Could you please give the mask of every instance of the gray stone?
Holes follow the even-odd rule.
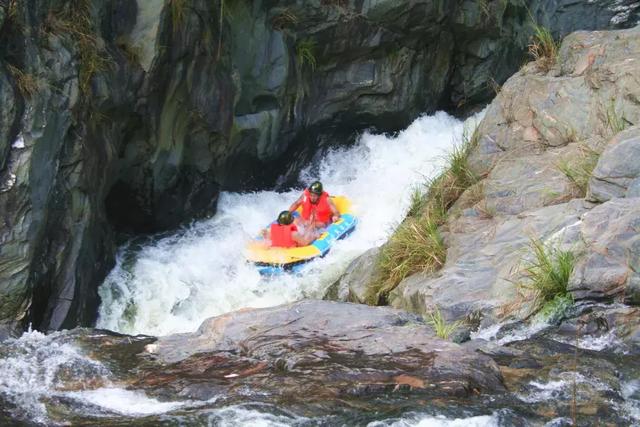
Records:
[[[325,299],[347,302],[359,303],[363,304],[367,302],[367,295],[368,285],[375,279],[377,260],[380,253],[380,248],[376,247],[369,250],[351,262],[347,269],[340,279],[329,288],[326,294]]]
[[[576,191],[573,185],[558,167],[559,159],[574,156],[578,147],[574,144],[560,149],[549,150],[539,154],[515,156],[504,156],[493,168],[484,182],[484,190],[485,208],[497,214],[516,215],[523,212],[551,205],[565,202],[576,196]]]
[[[418,274],[408,277],[392,292],[389,298],[392,306],[418,313],[427,313],[437,306],[447,320],[461,320],[478,314],[486,318],[484,324],[489,324],[507,314],[527,316],[529,307],[526,301],[520,310],[509,312],[508,307],[519,300],[516,283],[523,280],[522,271],[523,263],[530,255],[529,245],[532,237],[562,248],[578,249],[574,243],[579,235],[579,216],[587,210],[580,200],[526,212],[517,216],[508,216],[483,219],[475,217],[465,218],[451,224],[447,241],[448,247],[447,260],[443,269],[432,275]]]
[[[501,374],[491,359],[455,344],[435,338],[432,328],[413,315],[389,308],[321,301],[304,301],[289,305],[257,310],[244,310],[209,319],[194,334],[178,334],[161,338],[154,344],[147,346],[147,353],[172,366],[172,378],[181,369],[186,369],[196,360],[205,363],[203,358],[236,360],[249,359],[255,364],[262,361],[268,371],[281,367],[279,377],[305,372],[305,382],[310,381],[328,393],[316,393],[323,396],[332,395],[336,387],[345,392],[344,382],[346,378],[355,392],[367,389],[376,394],[374,383],[394,385],[403,380],[410,381],[415,391],[439,395],[469,395],[473,390],[483,393],[502,390]],[[300,393],[300,381],[291,382],[279,380],[276,387],[285,387],[293,395]],[[251,384],[251,390],[265,390],[265,382]],[[276,384],[266,384],[266,389],[271,390]],[[163,375],[161,369],[152,375]]]
[[[609,142],[601,156],[589,182],[588,199],[597,202],[604,202],[614,198],[625,197],[630,191],[632,198],[640,181],[640,128],[634,127],[619,133]]]
[[[630,198],[634,198],[640,197],[640,178],[636,178],[630,182],[626,193],[625,192],[625,197]]]
[[[569,288],[575,299],[588,299],[623,300],[636,304],[640,301],[638,291],[640,264],[640,204],[637,199],[613,199],[584,214],[581,220],[581,239],[585,242],[586,252],[576,265],[570,279]]]

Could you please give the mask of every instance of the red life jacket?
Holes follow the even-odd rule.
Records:
[[[322,193],[316,205],[311,202],[311,195],[308,189],[304,189],[304,196],[302,204],[302,210],[301,217],[305,220],[309,220],[314,213],[315,215],[315,221],[321,223],[326,224],[331,221],[332,213],[331,208],[328,201],[329,195],[326,191]]]
[[[281,225],[277,223],[273,223],[270,227],[270,235],[273,248],[274,247],[283,247],[288,248],[297,246],[297,244],[294,240],[292,236],[293,231],[294,232],[298,230],[295,224],[285,225]]]

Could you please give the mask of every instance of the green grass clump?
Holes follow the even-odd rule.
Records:
[[[627,127],[628,121],[625,117],[623,113],[619,113],[617,112],[614,99],[611,100],[606,110],[606,117],[607,125],[613,135],[614,135],[622,131]]]
[[[31,74],[25,73],[21,70],[9,64],[8,63],[7,68],[13,77],[16,85],[22,96],[26,99],[31,98],[37,91],[39,87],[38,80]]]
[[[425,195],[420,186],[417,186],[413,188],[410,198],[411,201],[409,209],[407,213],[407,217],[414,217],[418,216],[420,212],[422,212],[427,200]]]
[[[429,312],[426,316],[426,322],[433,327],[434,331],[439,338],[446,340],[461,326],[461,322],[457,321],[452,323],[447,323],[440,311],[437,307],[435,309]]]
[[[272,28],[276,30],[281,31],[289,27],[293,27],[297,24],[299,20],[297,16],[293,11],[288,8],[287,7],[271,19]]]
[[[554,38],[549,29],[534,22],[533,25],[534,34],[528,48],[529,53],[538,66],[540,70],[547,72],[556,64],[559,50],[559,43]]]
[[[532,239],[530,245],[534,259],[528,262],[524,269],[524,272],[528,280],[523,286],[528,289],[533,291],[539,305],[541,305],[559,296],[565,296],[569,295],[568,288],[568,282],[574,268],[575,258],[572,252],[559,250],[553,247],[546,245],[539,240]]]
[[[438,230],[438,224],[428,216],[423,216],[419,218],[410,218],[401,224],[388,243],[384,246],[378,259],[378,271],[381,277],[369,289],[366,299],[369,304],[374,305],[386,304],[388,294],[408,275],[421,271],[435,271],[444,265],[446,258],[446,248],[443,240]]]
[[[66,6],[64,10],[58,12],[51,23],[51,27],[55,30],[71,34],[72,38],[76,41],[80,58],[79,65],[79,86],[82,93],[89,94],[91,81],[96,73],[106,70],[110,61],[104,52],[100,50],[98,41],[94,33],[91,12],[91,0],[71,0]]]
[[[377,261],[377,275],[369,287],[366,299],[369,305],[383,305],[387,303],[389,293],[404,279],[412,274],[420,272],[434,272],[441,268],[446,260],[446,246],[438,228],[447,222],[448,211],[464,191],[478,181],[468,165],[468,157],[478,140],[477,131],[470,135],[465,132],[462,143],[453,150],[447,158],[448,166],[444,172],[427,184],[429,188],[425,196],[419,189],[414,190],[409,215],[401,224],[386,244],[382,248]]]
[[[181,25],[184,21],[186,14],[186,8],[187,0],[170,0],[170,7],[172,23],[172,29],[174,34]]]
[[[596,151],[586,146],[581,148],[581,152],[577,158],[560,160],[557,167],[560,171],[565,174],[578,190],[580,197],[585,197],[587,192],[588,183],[593,171],[597,164],[600,154]]]
[[[315,49],[316,45],[314,41],[310,39],[304,39],[299,41],[296,45],[296,54],[297,62],[302,69],[307,64],[313,70],[315,70],[317,63],[315,55]]]

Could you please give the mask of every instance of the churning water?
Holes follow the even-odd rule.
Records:
[[[395,136],[365,134],[350,148],[329,150],[318,163],[311,165],[301,173],[300,180],[306,184],[320,178],[329,194],[346,195],[352,199],[359,222],[358,228],[350,237],[338,243],[325,258],[309,263],[301,274],[267,278],[261,277],[253,266],[245,262],[243,250],[248,240],[299,196],[301,189],[283,193],[268,191],[247,194],[222,193],[217,213],[213,219],[196,222],[185,230],[141,244],[131,243],[120,250],[116,266],[99,289],[102,302],[97,326],[123,333],[161,335],[195,330],[204,319],[244,307],[267,307],[306,298],[321,298],[328,285],[338,278],[350,261],[368,249],[382,244],[395,226],[402,220],[409,206],[412,190],[441,169],[447,152],[461,141],[465,124],[441,111],[433,116],[423,116]],[[466,127],[473,127],[478,118],[469,119]]]

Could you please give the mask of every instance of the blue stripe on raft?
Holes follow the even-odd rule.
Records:
[[[357,224],[357,218],[351,214],[343,214],[338,221],[328,226],[321,236],[321,237],[314,241],[311,245],[317,248],[321,253],[317,256],[323,257],[328,253],[331,247],[336,241],[346,237],[354,230]],[[314,257],[302,262],[291,263],[290,265],[285,264],[281,265],[266,265],[258,266],[258,271],[264,275],[274,275],[281,274],[288,271],[297,272],[308,262],[313,260],[318,257]]]

